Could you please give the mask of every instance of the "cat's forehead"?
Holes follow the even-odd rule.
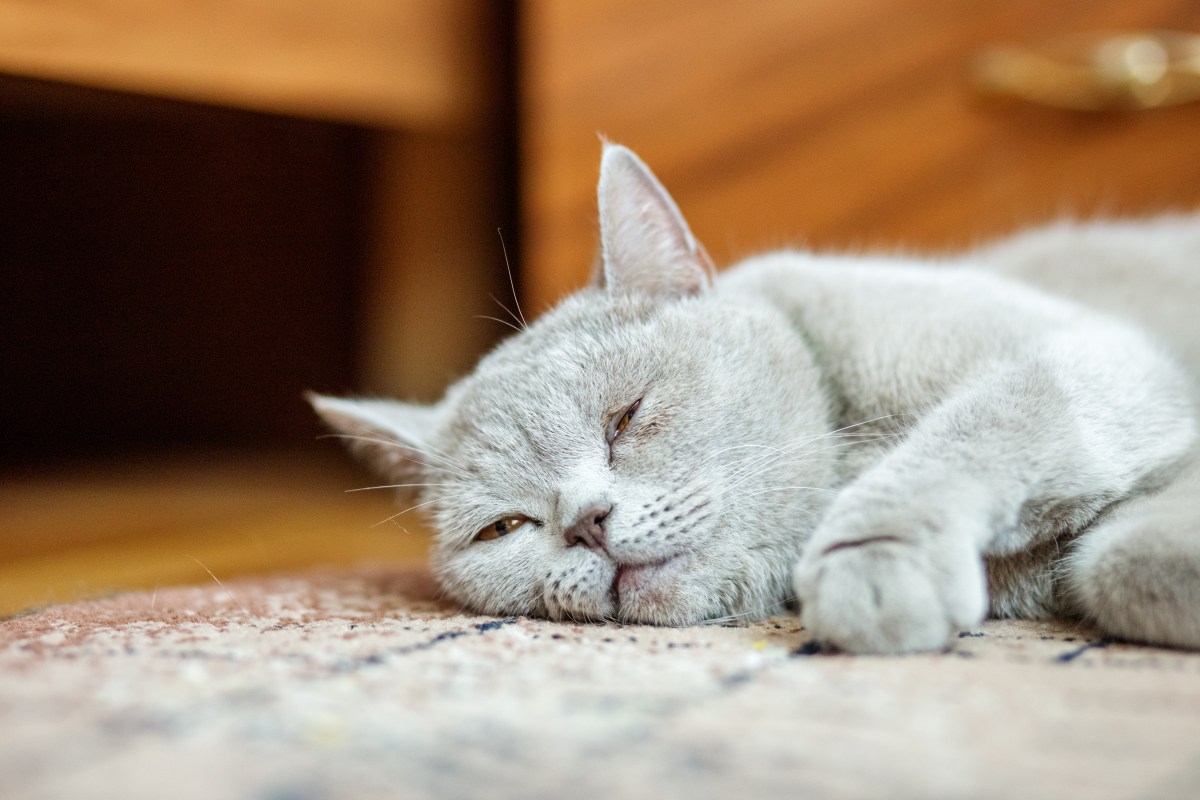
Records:
[[[635,299],[611,299],[599,293],[585,293],[566,302],[496,348],[452,391],[454,412],[445,434],[459,447],[503,447],[506,451],[525,450],[538,443],[553,442],[557,448],[571,445],[566,441],[576,429],[591,433],[596,420],[612,410],[611,405],[638,399],[624,396],[645,385],[655,370],[653,362],[663,354],[657,344],[655,312],[652,304]]]
[[[451,390],[452,415],[440,433],[442,447],[477,475],[503,481],[509,487],[546,480],[600,444],[600,424],[614,403],[643,381],[648,369],[629,366],[635,361],[638,338],[624,329],[644,318],[629,306],[613,310],[603,297],[594,297],[593,302],[567,302],[488,354],[471,373]]]
[[[611,299],[601,294],[589,292],[569,299],[522,332],[509,338],[483,359],[462,387],[464,401],[481,399],[493,404],[500,398],[523,394],[548,401],[566,395],[593,392],[605,382],[618,377],[649,349],[655,336],[655,308],[651,303],[637,299]]]

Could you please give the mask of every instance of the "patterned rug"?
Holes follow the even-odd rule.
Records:
[[[36,611],[0,622],[0,798],[249,798],[263,800],[380,797],[624,798],[629,797],[1200,798],[1200,655],[1114,643],[1067,625],[991,622],[961,634],[945,654],[896,658],[851,657],[818,652],[792,617],[734,627],[660,628],[559,624],[521,618],[499,619],[468,615],[439,600],[429,575],[401,568],[367,567],[123,595]]]

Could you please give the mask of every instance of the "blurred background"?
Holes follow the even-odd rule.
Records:
[[[428,538],[414,514],[399,515],[388,492],[345,493],[371,484],[321,432],[301,398],[305,390],[432,399],[509,329],[501,322],[515,305],[504,253],[525,315],[532,317],[584,282],[593,258],[598,133],[633,147],[659,174],[718,263],[780,245],[943,252],[1062,215],[1128,215],[1200,207],[1200,66],[1197,41],[1158,30],[1200,34],[1200,3],[1157,0],[743,0],[209,0],[0,0],[0,608],[1,613],[98,592],[360,560],[422,561]]]

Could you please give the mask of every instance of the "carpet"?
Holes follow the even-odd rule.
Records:
[[[0,621],[0,798],[249,798],[257,800],[394,797],[623,798],[627,797],[1190,798],[1200,796],[1200,655],[1111,642],[1068,624],[989,622],[961,634],[945,653],[893,658],[851,657],[817,651],[793,617],[781,617],[735,627],[653,628],[473,616],[439,600],[431,577],[421,570],[374,566],[127,594],[39,610]]]

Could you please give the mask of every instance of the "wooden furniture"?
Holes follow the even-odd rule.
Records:
[[[362,389],[424,397],[437,395],[450,377],[463,372],[496,337],[497,325],[474,316],[495,310],[489,296],[507,287],[496,228],[509,220],[504,207],[505,135],[501,105],[506,94],[507,7],[484,0],[358,0],[349,4],[327,0],[218,0],[202,3],[138,0],[62,1],[0,0],[0,74],[354,124],[378,131],[367,168],[373,180],[367,201],[369,234]]]
[[[389,128],[447,128],[453,125],[478,126],[494,108],[489,86],[487,3],[473,1],[447,3],[430,0],[357,0],[352,4],[321,0],[210,0],[200,3],[153,0],[58,0],[5,0],[0,3],[0,71],[93,86],[292,114],[368,122]]]
[[[86,120],[164,111],[149,97],[357,126],[370,141],[365,167],[370,183],[360,206],[366,233],[362,351],[347,349],[340,358],[361,360],[359,385],[296,387],[292,399],[298,408],[300,389],[361,390],[428,398],[439,393],[449,378],[464,372],[504,328],[474,315],[496,314],[490,295],[505,296],[509,291],[496,229],[516,219],[506,195],[510,132],[502,112],[507,94],[510,7],[485,0],[208,0],[202,3],[161,0],[0,0],[0,111]],[[428,539],[409,516],[400,521],[412,536],[383,521],[397,510],[388,492],[345,495],[344,490],[370,484],[371,478],[348,471],[330,443],[310,443],[306,437],[294,443],[308,452],[279,454],[212,453],[86,462],[0,472],[0,615],[28,606],[72,599],[100,591],[228,579],[239,574],[349,561],[422,559]],[[12,242],[0,243],[0,269],[14,270]],[[164,204],[143,200],[133,204],[154,214],[170,213]],[[312,296],[325,315],[341,298]],[[46,312],[44,324],[60,329],[73,323]],[[221,274],[220,262],[212,264],[212,282],[241,278]],[[235,356],[230,348],[209,354],[214,361]],[[231,125],[230,148],[246,142]],[[171,374],[163,379],[186,385],[187,375]],[[87,131],[70,139],[88,147]]]
[[[906,0],[884,3],[861,0],[760,0],[735,4],[714,0],[576,0],[530,0],[521,7],[525,313],[541,310],[585,281],[593,259],[598,133],[634,148],[660,176],[719,265],[759,250],[790,244],[815,247],[933,249],[959,248],[1020,226],[1064,215],[1133,214],[1200,206],[1200,104],[1128,113],[1079,113],[985,99],[970,84],[971,65],[980,54],[1001,43],[1033,44],[1079,33],[1164,28],[1200,32],[1200,6],[1160,0],[1066,0],[1050,3],[1033,0]]]

